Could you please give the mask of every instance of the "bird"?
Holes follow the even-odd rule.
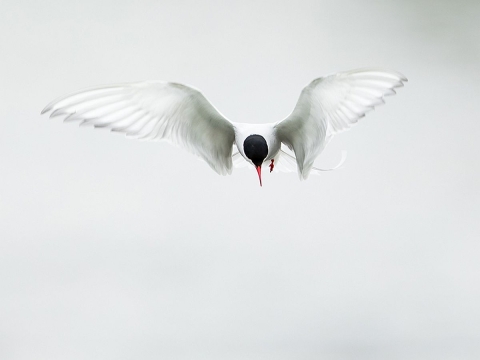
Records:
[[[348,130],[376,106],[385,103],[384,97],[396,94],[395,88],[404,86],[407,78],[399,72],[377,68],[363,68],[328,75],[315,79],[304,87],[291,114],[276,123],[255,124],[232,122],[220,113],[206,98],[201,91],[193,87],[174,82],[148,81],[107,85],[84,89],[53,100],[42,110],[41,114],[50,113],[50,117],[63,117],[65,122],[79,121],[81,125],[90,125],[96,128],[106,128],[116,132],[125,133],[127,137],[150,140],[166,140],[200,157],[216,172],[221,175],[231,174],[234,162],[252,165],[255,169],[262,187],[262,168],[268,168],[271,173],[277,165],[298,173],[300,180],[307,179],[311,173],[332,169],[320,169],[314,166],[314,162],[335,134]],[[288,163],[297,165],[288,168]]]

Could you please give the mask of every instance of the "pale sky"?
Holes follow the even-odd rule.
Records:
[[[3,130],[0,145],[0,352],[1,360],[236,359],[467,360],[480,358],[480,161],[480,41],[480,1],[166,1],[47,1],[3,0],[0,13],[0,113]],[[40,111],[51,99],[82,88],[103,84],[154,79],[180,82],[196,86],[227,118],[237,122],[274,122],[289,115],[304,85],[323,74],[375,65],[400,71],[410,79],[406,85],[352,129],[335,137],[316,163],[326,168],[337,164],[343,149],[349,153],[343,168],[300,182],[296,174],[265,173],[261,189],[254,168],[236,169],[231,176],[221,177],[192,155],[167,143],[142,142],[40,116]]]

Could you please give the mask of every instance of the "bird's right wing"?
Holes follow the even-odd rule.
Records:
[[[315,159],[321,152],[334,134],[348,129],[367,113],[376,106],[384,103],[383,96],[395,94],[394,88],[403,86],[403,82],[407,80],[403,75],[397,72],[372,68],[348,71],[316,79],[304,88],[293,112],[285,119],[275,125],[276,131],[280,141],[294,151],[299,175],[301,179],[307,178],[312,167]]]
[[[181,84],[156,81],[143,82],[105,86],[85,90],[56,99],[46,106],[41,114],[51,111],[50,117],[59,116],[65,117],[65,121],[79,121],[83,124],[106,128],[140,139],[159,140],[164,139],[184,148],[204,159],[215,172],[224,175],[232,172],[232,148],[235,136],[233,125],[211,105],[201,92],[195,89]]]

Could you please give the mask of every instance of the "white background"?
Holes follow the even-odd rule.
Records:
[[[186,1],[44,1],[2,0],[0,15],[0,118],[2,130],[0,145],[0,359],[281,359],[480,359],[480,229],[479,225],[480,9],[479,1]],[[344,168],[300,182],[296,174],[264,173],[264,186],[260,189],[254,168],[235,170],[232,176],[221,177],[189,153],[165,143],[130,141],[120,135],[76,126],[39,115],[42,108],[55,97],[83,88],[103,84],[154,79],[194,84],[225,116],[236,122],[275,122],[289,115],[304,84],[324,74],[367,66],[378,66],[404,72],[410,82],[349,132],[338,135],[316,162],[325,168],[337,164],[342,149],[349,152]]]

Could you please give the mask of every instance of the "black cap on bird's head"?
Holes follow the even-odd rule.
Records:
[[[256,168],[259,178],[260,182],[260,186],[262,186],[261,173],[261,167],[263,162],[266,158],[268,154],[268,147],[265,138],[259,135],[249,135],[245,140],[243,144],[244,152],[246,157],[252,161]]]

